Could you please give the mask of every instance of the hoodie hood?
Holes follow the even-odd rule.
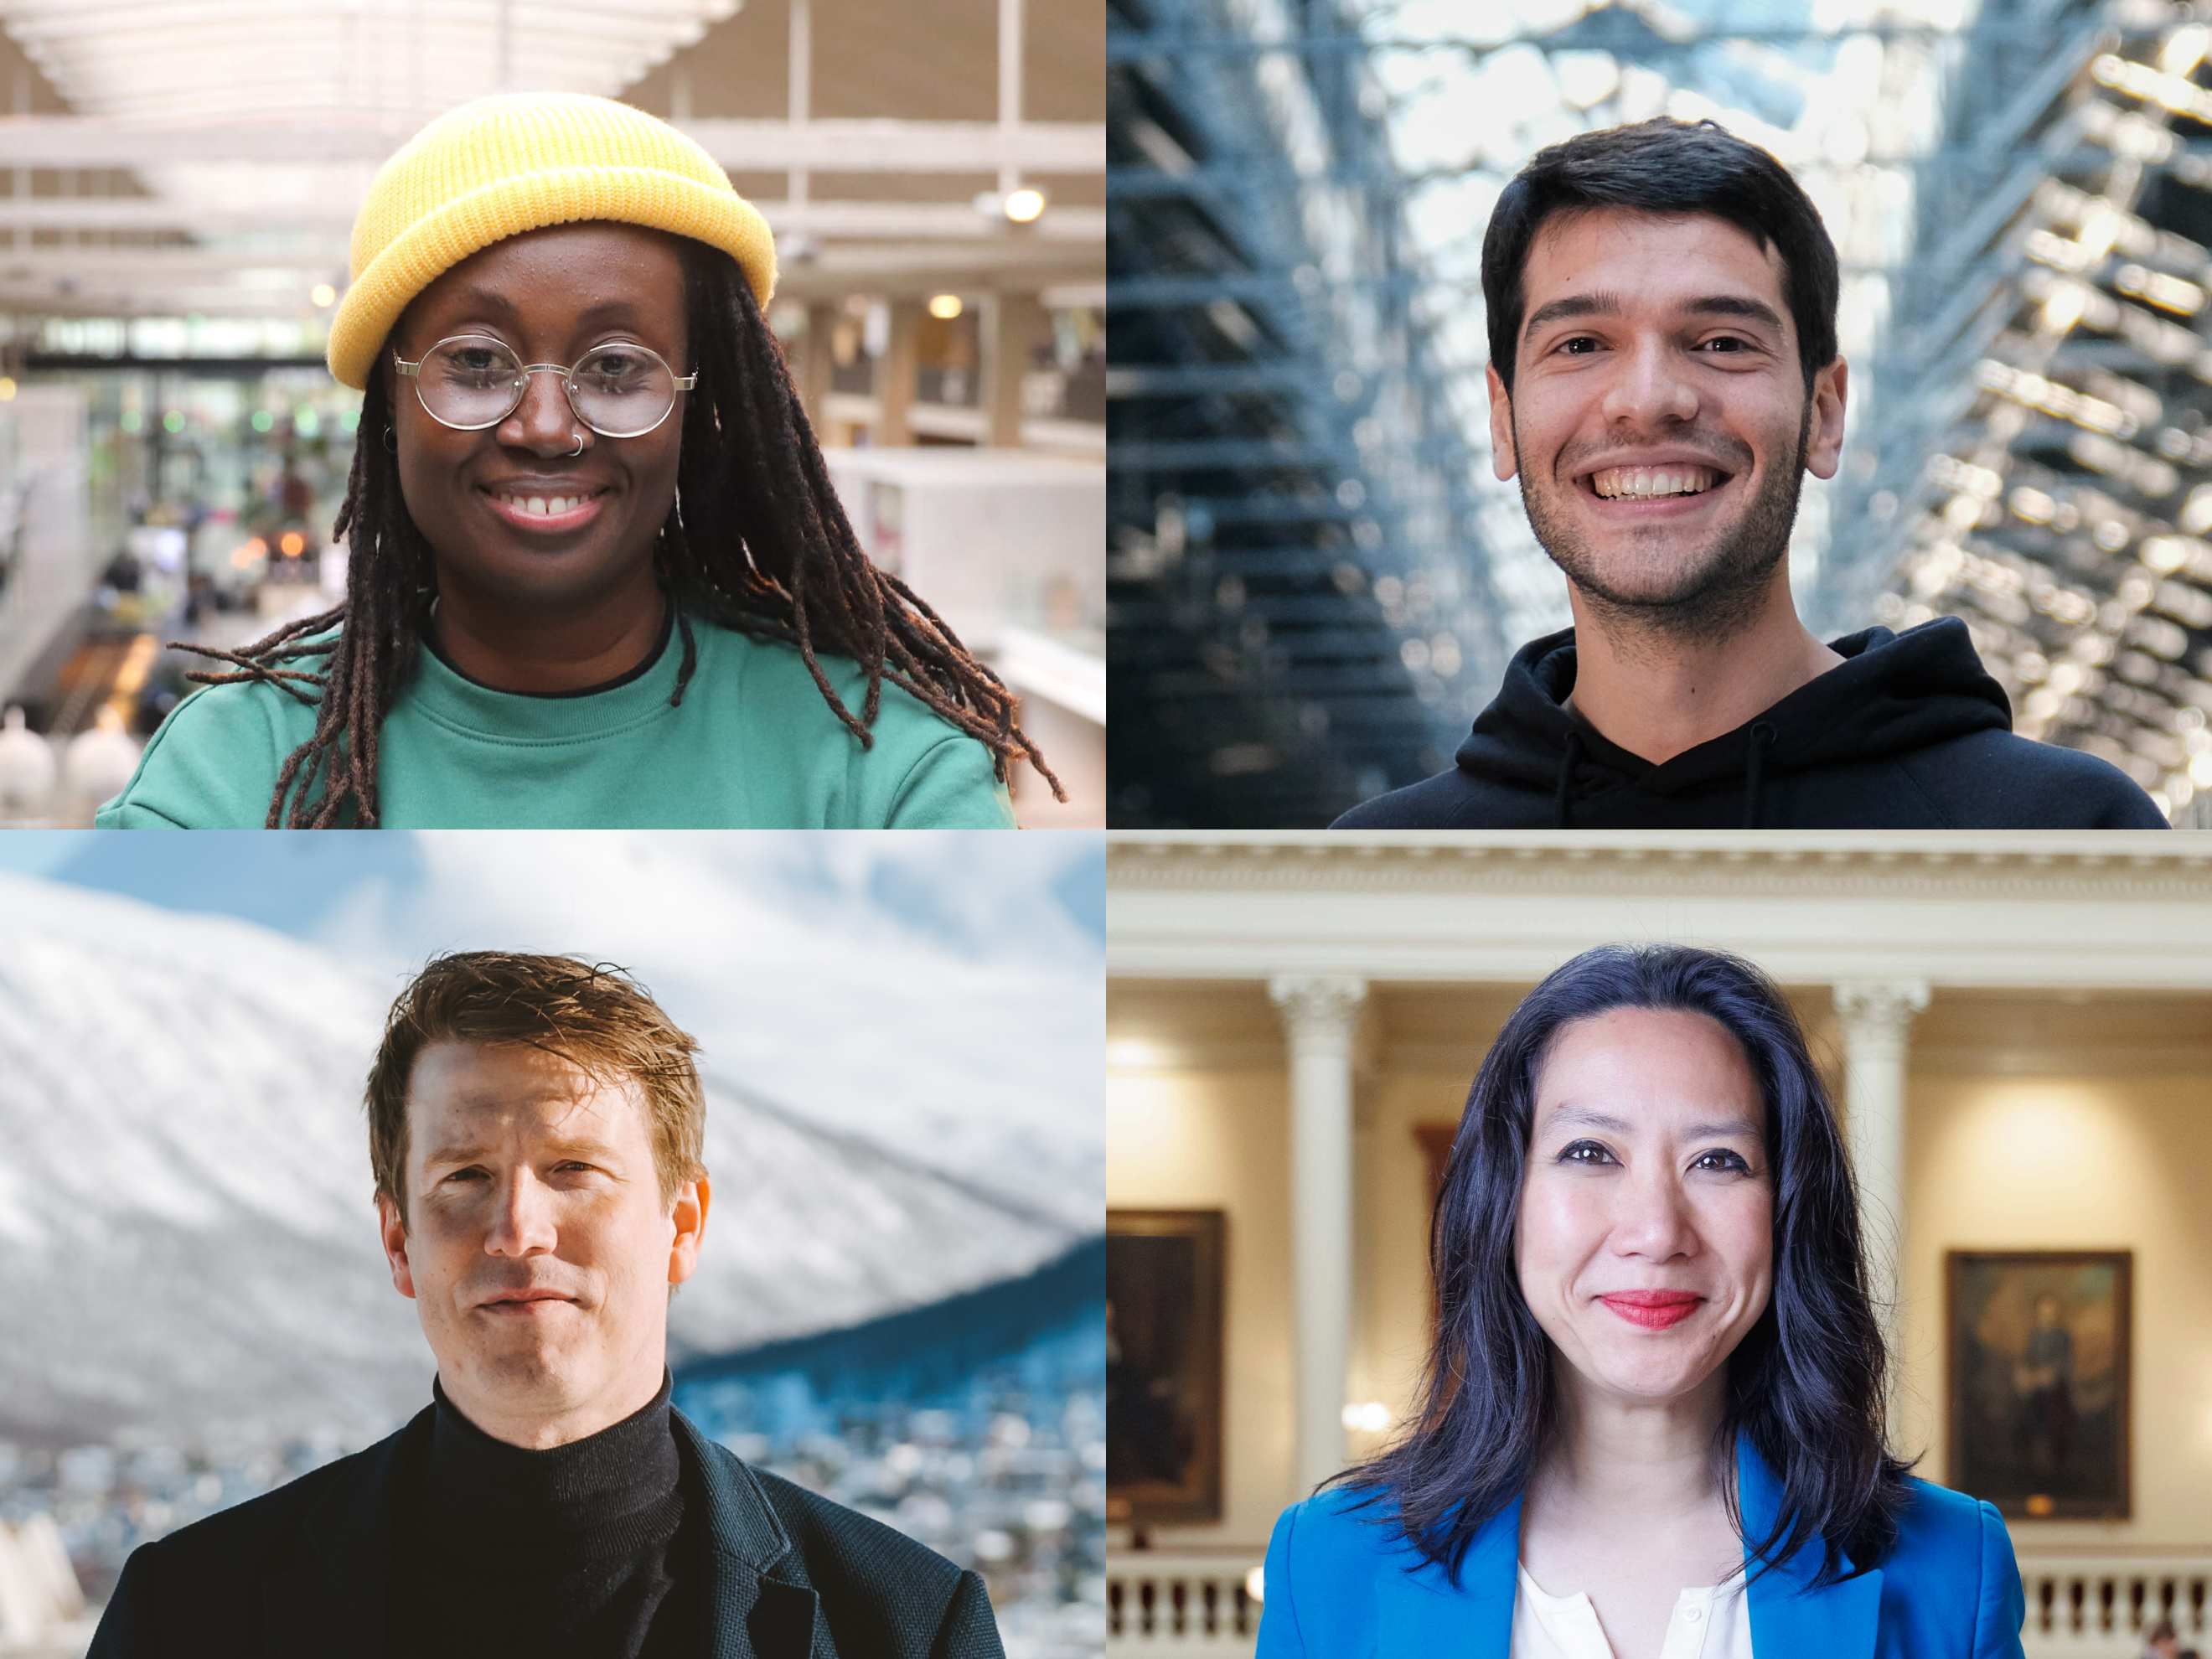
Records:
[[[1836,640],[1829,647],[1845,660],[1795,691],[1748,723],[1656,765],[1613,744],[1564,705],[1574,685],[1577,659],[1572,629],[1534,641],[1515,654],[1497,697],[1480,714],[1456,755],[1456,769],[1471,781],[1547,792],[1555,798],[1555,827],[1574,826],[1577,804],[1628,786],[1643,796],[1669,799],[1725,791],[1741,794],[1743,827],[1763,827],[1764,789],[1773,777],[1883,760],[1982,731],[2009,732],[2012,714],[2002,688],[1983,668],[1963,621],[1943,617],[1899,635],[1878,626]]]

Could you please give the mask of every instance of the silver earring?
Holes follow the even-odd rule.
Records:
[[[579,431],[573,431],[572,434],[576,440],[576,447],[571,453],[569,458],[573,459],[580,456],[583,453],[584,443],[583,434]]]
[[[382,441],[388,453],[396,453],[396,437],[394,428],[387,424],[383,430]]]

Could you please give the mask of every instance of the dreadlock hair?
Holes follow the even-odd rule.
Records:
[[[679,705],[697,665],[690,612],[723,627],[795,645],[824,702],[865,747],[888,680],[989,748],[1001,783],[1013,762],[1026,757],[1062,801],[1066,795],[1034,743],[1015,725],[1015,697],[901,578],[874,567],[862,551],[833,487],[783,355],[734,258],[692,239],[679,239],[690,356],[701,380],[684,402],[677,495],[654,555],[681,632],[683,654],[672,704]],[[235,651],[176,641],[180,647],[231,665],[229,672],[192,672],[201,684],[264,682],[318,710],[315,732],[287,758],[272,792],[265,828],[377,827],[380,727],[416,665],[436,586],[432,550],[404,505],[395,453],[381,441],[391,424],[390,395],[380,355],[368,380],[349,483],[332,533],[350,545],[344,601]],[[833,689],[817,657],[823,650],[849,657],[866,672],[866,698],[857,716]]]

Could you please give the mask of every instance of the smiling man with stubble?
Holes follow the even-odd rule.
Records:
[[[1661,119],[1582,135],[1539,153],[1500,196],[1483,248],[1494,471],[1516,479],[1535,537],[1568,579],[1573,628],[1523,646],[1448,771],[1353,807],[1336,828],[2161,828],[2165,821],[2141,787],[2101,759],[2017,738],[2004,691],[1984,671],[1963,621],[1942,617],[1899,635],[1875,626],[1825,644],[1802,623],[1792,599],[1787,554],[1802,476],[1833,477],[1843,450],[1848,371],[1837,347],[1838,258],[1816,210],[1778,161],[1713,124]]]
[[[1004,1659],[982,1581],[892,1529],[744,1463],[673,1410],[665,1358],[669,1299],[696,1267],[711,1196],[701,1156],[705,1109],[690,1040],[621,971],[568,957],[475,951],[434,960],[395,1003],[367,1091],[382,1244],[396,1289],[414,1300],[437,1365],[434,1403],[386,1441],[134,1553],[92,1644],[92,1659],[270,1654],[328,1659]]]

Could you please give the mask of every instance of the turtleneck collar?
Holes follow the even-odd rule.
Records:
[[[425,1474],[427,1492],[437,1511],[454,1529],[527,1544],[622,1526],[665,1504],[677,1491],[682,1466],[671,1422],[672,1380],[666,1372],[655,1398],[629,1417],[586,1438],[543,1450],[524,1449],[496,1439],[468,1420],[438,1384],[433,1437]]]

